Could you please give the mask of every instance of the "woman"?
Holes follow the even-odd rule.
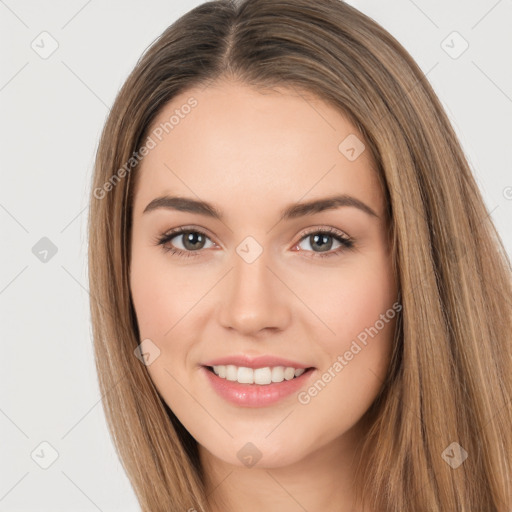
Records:
[[[115,445],[144,511],[318,510],[355,511],[507,511],[511,510],[512,384],[510,264],[459,144],[436,95],[415,62],[391,35],[357,10],[337,0],[219,0],[196,7],[167,29],[142,57],[116,99],[100,140],[93,182],[89,223],[89,266],[94,344],[103,404]]]

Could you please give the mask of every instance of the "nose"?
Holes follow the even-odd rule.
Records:
[[[281,330],[286,328],[291,318],[290,310],[291,292],[277,276],[278,272],[270,268],[265,251],[252,263],[247,262],[237,254],[234,254],[233,261],[234,265],[221,288],[219,320],[221,325],[226,328],[235,330],[244,335],[256,335],[264,329]]]

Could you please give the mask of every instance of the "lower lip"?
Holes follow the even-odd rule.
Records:
[[[235,381],[231,381],[219,377],[206,367],[201,367],[216,392],[222,397],[228,401],[238,406],[249,407],[262,407],[274,404],[283,399],[299,391],[305,384],[315,369],[310,368],[301,375],[288,381],[285,380],[279,383],[272,383],[267,385],[249,384],[242,384]]]

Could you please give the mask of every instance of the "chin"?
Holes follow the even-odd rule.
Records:
[[[255,439],[251,440],[236,438],[223,447],[218,444],[211,448],[203,446],[202,449],[208,452],[209,455],[221,460],[227,464],[241,468],[275,469],[292,465],[298,462],[307,455],[293,445],[284,445],[283,439],[276,439],[272,441]]]

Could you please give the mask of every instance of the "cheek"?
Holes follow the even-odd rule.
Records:
[[[171,267],[155,248],[139,247],[133,249],[131,262],[130,281],[131,292],[140,334],[140,341],[150,339],[159,349],[158,355],[147,368],[150,377],[161,395],[173,410],[186,411],[191,405],[187,400],[187,395],[180,384],[187,381],[187,356],[189,348],[191,332],[190,325],[194,310],[190,311],[204,293],[204,282],[194,282],[194,273],[188,273],[176,266]]]
[[[318,385],[304,396],[302,403],[315,402],[321,411],[331,411],[331,421],[337,415],[337,411],[343,411],[334,425],[342,424],[347,427],[361,416],[371,404],[381,388],[387,372],[392,349],[397,313],[401,306],[396,302],[397,290],[388,259],[379,253],[374,258],[362,259],[360,264],[342,266],[335,272],[317,276],[313,290],[309,295],[311,308],[324,325],[316,321],[316,347],[323,353]]]
[[[310,276],[301,277],[300,296],[307,297],[307,304],[318,320],[315,339],[327,353],[336,354],[348,347],[351,341],[359,336],[364,339],[366,331],[376,324],[379,331],[390,331],[385,329],[381,319],[392,306],[397,298],[397,288],[392,274],[390,262],[383,253],[377,252],[370,257],[363,258],[358,256],[334,269],[316,273],[313,282]],[[393,309],[390,313],[392,319],[395,315]]]
[[[399,305],[395,303],[397,290],[387,259],[376,258],[371,262],[367,260],[360,267],[355,265],[330,275],[325,281],[323,290],[311,296],[317,314],[333,332],[322,328],[323,335],[316,335],[317,345],[323,353],[322,363],[317,378],[299,399],[306,412],[315,410],[316,419],[306,413],[304,417],[306,423],[324,422],[326,426],[324,435],[328,438],[351,428],[369,408],[383,385],[388,368],[392,348],[397,312]]]
[[[133,249],[132,254],[130,278],[131,293],[138,322],[141,338],[154,338],[162,341],[172,337],[173,333],[179,326],[179,322],[187,313],[201,298],[204,293],[204,278],[197,272],[188,272],[178,265],[171,265],[162,249],[158,247],[139,247]]]
[[[149,374],[155,385],[170,406],[179,410],[181,401],[190,407],[185,393],[179,383],[187,382],[190,377],[190,372],[195,366],[200,355],[194,348],[198,337],[201,338],[200,329],[203,324],[202,299],[209,287],[207,271],[201,272],[188,270],[183,266],[169,262],[164,252],[160,248],[140,246],[133,248],[131,264],[130,286],[140,334],[140,341],[149,339],[158,347],[159,355],[147,368]]]

